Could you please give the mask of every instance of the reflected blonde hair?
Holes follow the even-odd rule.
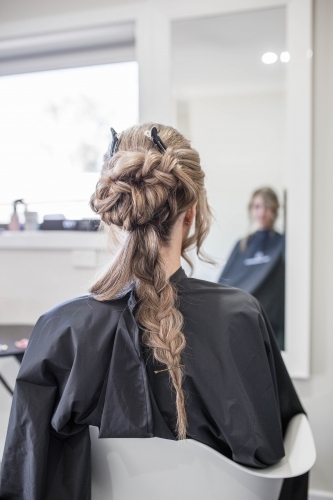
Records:
[[[265,206],[271,210],[274,216],[274,222],[278,216],[278,211],[280,206],[276,192],[272,188],[268,187],[261,187],[254,191],[251,197],[250,201],[248,205],[248,211],[250,216],[251,213],[252,205],[255,197],[260,196],[262,197],[264,202]]]
[[[268,187],[261,187],[254,191],[251,196],[248,206],[248,211],[250,222],[251,227],[251,211],[254,199],[258,196],[262,196],[266,208],[268,208],[272,211],[274,218],[273,226],[272,228],[274,231],[274,225],[277,218],[280,205],[278,199],[276,192],[272,188]],[[246,250],[249,240],[253,233],[250,233],[240,241],[240,249],[243,253]]]
[[[201,246],[210,228],[211,212],[207,202],[204,180],[204,173],[201,168],[199,155],[179,132],[171,127],[149,123],[127,129],[121,134],[117,152],[111,158],[108,152],[105,156],[102,173],[91,199],[91,207],[100,217],[105,228],[111,231],[114,226],[121,228],[126,234],[119,252],[106,273],[92,286],[91,291],[97,300],[111,300],[134,286],[138,302],[135,316],[143,331],[142,342],[151,349],[154,359],[165,365],[169,373],[176,395],[177,421],[175,431],[178,439],[186,439],[187,420],[184,395],[182,387],[183,373],[181,365],[181,355],[186,345],[185,335],[182,333],[183,317],[176,307],[177,301],[177,290],[169,280],[165,265],[160,255],[160,247],[169,245],[172,228],[180,215],[197,202],[194,232],[182,244],[182,256],[190,263],[185,251],[194,245],[201,260],[210,261],[201,251]],[[157,126],[158,132],[167,149],[163,154],[143,132]]]

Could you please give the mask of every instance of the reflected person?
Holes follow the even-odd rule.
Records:
[[[280,348],[284,350],[285,298],[285,236],[274,229],[275,223],[278,215],[279,203],[276,193],[270,187],[262,187],[252,194],[248,207],[250,219],[256,226],[256,231],[237,242],[225,266],[219,279],[219,283],[243,289],[258,299],[265,311],[272,326]]]

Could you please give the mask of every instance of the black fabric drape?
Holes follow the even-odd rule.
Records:
[[[242,240],[238,241],[233,249],[221,274],[219,281],[222,284],[236,287],[246,291],[258,299],[266,312],[278,342],[280,349],[284,350],[285,310],[285,237],[273,230],[264,230],[255,232],[248,237],[245,248],[242,247]]]

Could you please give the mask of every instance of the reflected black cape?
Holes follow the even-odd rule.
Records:
[[[231,253],[219,279],[220,283],[239,288],[246,291],[259,300],[267,315],[278,342],[280,349],[284,350],[285,310],[285,236],[272,230],[262,230],[249,236],[246,247],[243,251],[241,245],[241,240],[238,241]]]
[[[41,317],[35,327],[17,379],[1,472],[0,499],[51,500],[89,500],[91,486],[89,425],[99,426],[101,437],[161,437],[174,440],[175,407],[166,372],[153,374],[154,365],[141,346],[139,330],[134,318],[135,298],[131,292],[118,300],[99,302],[88,295],[61,305]],[[188,278],[180,268],[171,278],[178,290],[179,307],[185,319],[184,332],[188,343],[183,358],[186,369],[184,388],[187,394],[188,435],[249,466],[265,467],[280,460],[284,454],[283,433],[290,419],[303,410],[284,365],[271,328],[257,300],[245,292],[218,284]]]

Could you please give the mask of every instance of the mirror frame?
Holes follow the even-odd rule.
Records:
[[[135,22],[135,52],[139,67],[139,96],[140,122],[151,121],[174,124],[174,112],[171,88],[171,26],[174,21],[286,6],[287,10],[287,44],[291,57],[288,73],[287,100],[287,170],[286,188],[288,193],[286,264],[286,350],[282,353],[290,374],[294,378],[308,378],[310,374],[311,279],[312,195],[312,86],[313,0],[195,0],[170,0],[166,2],[154,0],[143,0],[139,2],[120,4],[88,11],[27,20],[2,25],[0,41],[0,54],[6,56],[6,50],[14,43],[18,51],[25,46],[24,37],[34,37],[40,33],[50,37],[56,32],[84,30],[95,26],[98,37],[98,28],[125,22]],[[27,59],[13,61],[10,73],[30,71],[26,67]]]

